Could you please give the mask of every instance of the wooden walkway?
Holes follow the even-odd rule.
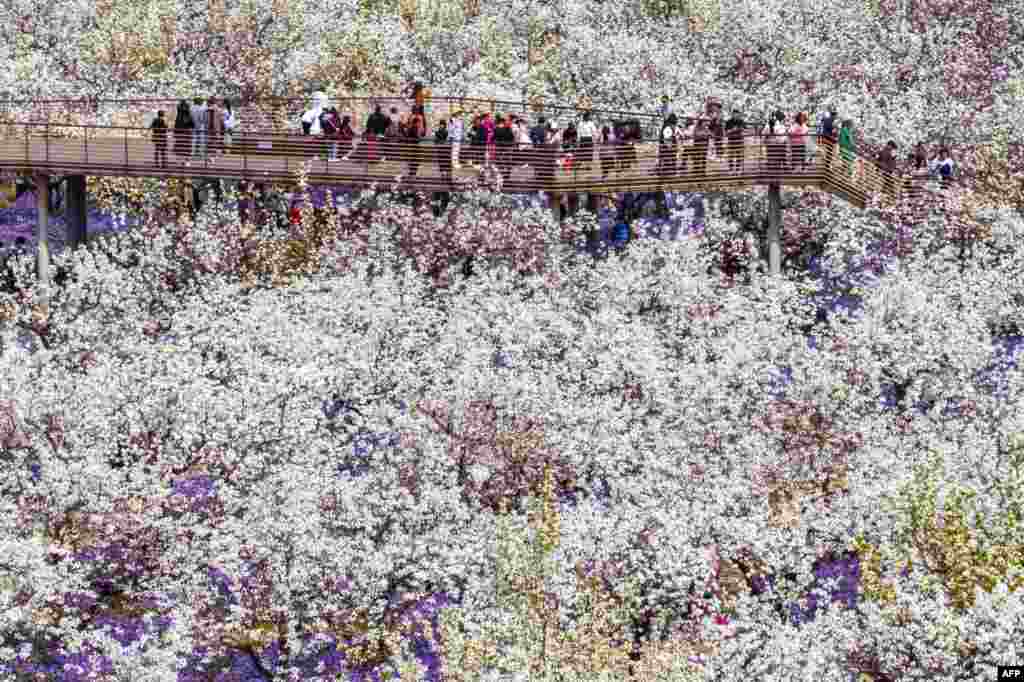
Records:
[[[70,175],[169,178],[214,178],[295,185],[299,170],[306,164],[309,184],[431,192],[457,189],[461,183],[481,176],[491,184],[499,182],[495,170],[502,170],[499,190],[506,192],[597,193],[671,191],[717,191],[772,185],[813,189],[831,193],[856,206],[863,207],[869,193],[889,188],[897,196],[910,188],[904,179],[888,175],[872,162],[862,159],[845,162],[836,149],[827,168],[824,145],[807,144],[814,152],[805,163],[792,165],[787,145],[766,148],[760,135],[748,135],[743,141],[741,153],[730,168],[728,143],[717,150],[712,144],[702,160],[687,148],[679,146],[673,155],[651,143],[640,142],[626,147],[595,147],[588,163],[577,150],[570,166],[563,165],[564,153],[554,148],[497,148],[494,162],[486,174],[468,163],[483,164],[481,147],[463,143],[460,158],[464,167],[453,171],[449,164],[451,146],[422,141],[417,144],[375,144],[378,160],[368,158],[366,141],[359,141],[355,149],[339,146],[339,156],[349,154],[349,160],[327,161],[328,144],[318,138],[275,132],[258,132],[236,137],[231,147],[224,148],[217,139],[204,160],[176,154],[172,131],[168,131],[167,164],[157,165],[156,150],[148,129],[37,124],[6,124],[0,142],[0,171]]]

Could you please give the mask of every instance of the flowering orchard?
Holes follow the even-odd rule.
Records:
[[[29,259],[14,262],[15,283],[0,294],[0,544],[0,670],[11,680],[475,680],[502,675],[557,680],[838,680],[988,679],[997,665],[1024,662],[1024,548],[1021,543],[1024,431],[1020,353],[1024,304],[1020,148],[1024,15],[1021,2],[706,2],[374,1],[48,2],[12,0],[1,9],[0,89],[17,98],[292,94],[314,81],[333,95],[394,92],[405,80],[423,80],[437,93],[544,99],[648,110],[666,93],[677,111],[696,111],[712,95],[752,117],[779,106],[816,112],[833,105],[870,140],[951,145],[966,185],[924,205],[871,203],[863,212],[814,192],[785,194],[784,278],[767,281],[757,264],[763,193],[734,192],[696,229],[666,240],[643,239],[596,261],[578,249],[595,220],[583,215],[562,223],[477,187],[456,195],[440,219],[423,202],[382,191],[335,208],[308,200],[298,223],[272,227],[237,211],[231,195],[190,216],[154,182],[94,183],[93,194],[142,225],[56,257],[59,279],[45,297],[35,288]]]
[[[588,225],[562,225],[479,189],[457,197],[444,218],[393,196],[367,194],[340,208],[307,206],[289,232],[260,231],[220,203],[173,223],[155,213],[140,230],[108,237],[56,259],[72,273],[42,306],[23,258],[18,295],[4,294],[2,415],[4,514],[3,666],[12,674],[61,671],[65,679],[212,679],[229,670],[245,679],[473,679],[499,673],[590,679],[739,679],[755,674],[844,680],[856,670],[883,679],[978,677],[1021,658],[1021,374],[1015,360],[1021,305],[1021,220],[1012,210],[977,209],[974,218],[988,228],[966,255],[943,231],[956,221],[958,195],[907,222],[896,207],[860,211],[833,205],[833,228],[822,253],[789,279],[771,282],[751,270],[753,250],[737,249],[735,269],[723,267],[721,245],[741,239],[734,221],[711,216],[703,233],[671,241],[641,240],[597,262],[565,244]],[[468,252],[481,256],[469,276],[460,263]],[[509,255],[504,232],[521,240]]]

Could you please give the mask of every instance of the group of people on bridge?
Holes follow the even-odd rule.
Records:
[[[494,168],[506,179],[516,167],[531,166],[538,181],[552,180],[556,168],[590,170],[596,160],[602,177],[637,166],[637,145],[645,141],[639,119],[611,120],[599,125],[590,111],[583,111],[578,121],[562,122],[540,115],[532,126],[522,114],[484,111],[468,114],[457,107],[430,132],[427,114],[430,90],[419,83],[412,84],[409,110],[401,113],[395,105],[386,114],[380,104],[369,115],[361,132],[355,129],[352,116],[340,114],[320,93],[300,120],[302,133],[319,141],[328,161],[346,160],[373,163],[390,159],[408,162],[407,176],[415,177],[422,162],[435,163],[444,178],[467,163],[476,168]],[[709,105],[704,115],[682,116],[675,114],[664,97],[660,111],[662,123],[656,142],[659,153],[655,172],[664,178],[684,174],[689,178],[706,177],[709,159],[721,159],[728,174],[742,174],[751,155],[759,157],[762,148],[765,170],[781,173],[813,170],[814,146],[820,150],[826,168],[831,168],[837,159],[852,176],[857,156],[852,119],[840,120],[835,109],[826,113],[812,133],[806,112],[797,112],[788,118],[783,111],[773,111],[765,125],[748,125],[738,109],[723,122],[719,103]],[[161,110],[152,124],[157,165],[167,165],[168,134],[173,135],[173,153],[188,160],[229,152],[239,124],[230,99],[196,98],[191,105],[183,99],[179,104],[173,129],[169,129]],[[946,146],[930,156],[923,142],[917,145],[902,166],[897,156],[898,146],[891,139],[874,160],[884,180],[884,188],[893,196],[903,171],[940,177],[945,184],[953,177],[955,165]],[[432,150],[416,148],[423,142],[434,142]]]

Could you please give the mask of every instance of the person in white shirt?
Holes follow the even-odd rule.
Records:
[[[193,158],[205,158],[206,154],[208,125],[207,116],[208,112],[206,107],[203,104],[202,98],[196,96],[194,103],[190,109],[190,113],[194,126],[192,134],[192,143],[191,154]]]
[[[684,173],[694,171],[692,162],[687,169],[687,159],[693,159],[692,150],[696,128],[696,123],[694,118],[687,118],[684,120],[685,126],[679,130],[679,135],[680,145],[682,149],[682,166],[679,170]]]
[[[591,112],[588,111],[583,114],[583,120],[578,129],[580,152],[580,158],[587,167],[593,161],[594,149],[594,140],[597,136],[597,129],[596,125],[591,119]]]
[[[461,168],[459,157],[461,147],[464,137],[464,126],[462,118],[463,113],[460,108],[452,112],[448,127],[448,139],[451,143],[451,151],[452,167],[457,170]]]

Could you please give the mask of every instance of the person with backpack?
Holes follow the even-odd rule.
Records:
[[[742,172],[744,159],[744,131],[745,125],[740,112],[738,109],[734,109],[731,118],[725,123],[725,133],[728,139],[728,166],[730,171]]]
[[[207,110],[201,97],[195,97],[193,105],[190,109],[190,113],[193,124],[192,135],[192,145],[191,154],[193,158],[205,158],[206,152],[208,127],[207,116]]]
[[[794,124],[789,128],[790,146],[790,167],[796,169],[799,164],[801,170],[806,169],[807,155],[807,151],[806,142],[809,131],[807,124],[807,115],[803,112],[798,112],[796,116]]]
[[[159,110],[151,125],[154,148],[154,162],[157,167],[167,167],[167,125],[164,116],[164,110]]]
[[[785,119],[783,112],[776,110],[769,118],[769,122],[763,131],[766,154],[766,168],[772,173],[781,174],[785,165],[786,149],[786,132],[784,123]]]
[[[192,119],[189,105],[187,100],[182,100],[178,103],[176,118],[174,125],[174,143],[173,148],[175,155],[182,157],[186,157],[190,156],[190,152],[191,132],[194,127],[194,123]]]
[[[835,146],[838,141],[838,134],[836,128],[838,123],[837,112],[833,110],[828,113],[821,123],[818,143],[824,150],[824,169],[826,174],[830,171],[835,153]]]

